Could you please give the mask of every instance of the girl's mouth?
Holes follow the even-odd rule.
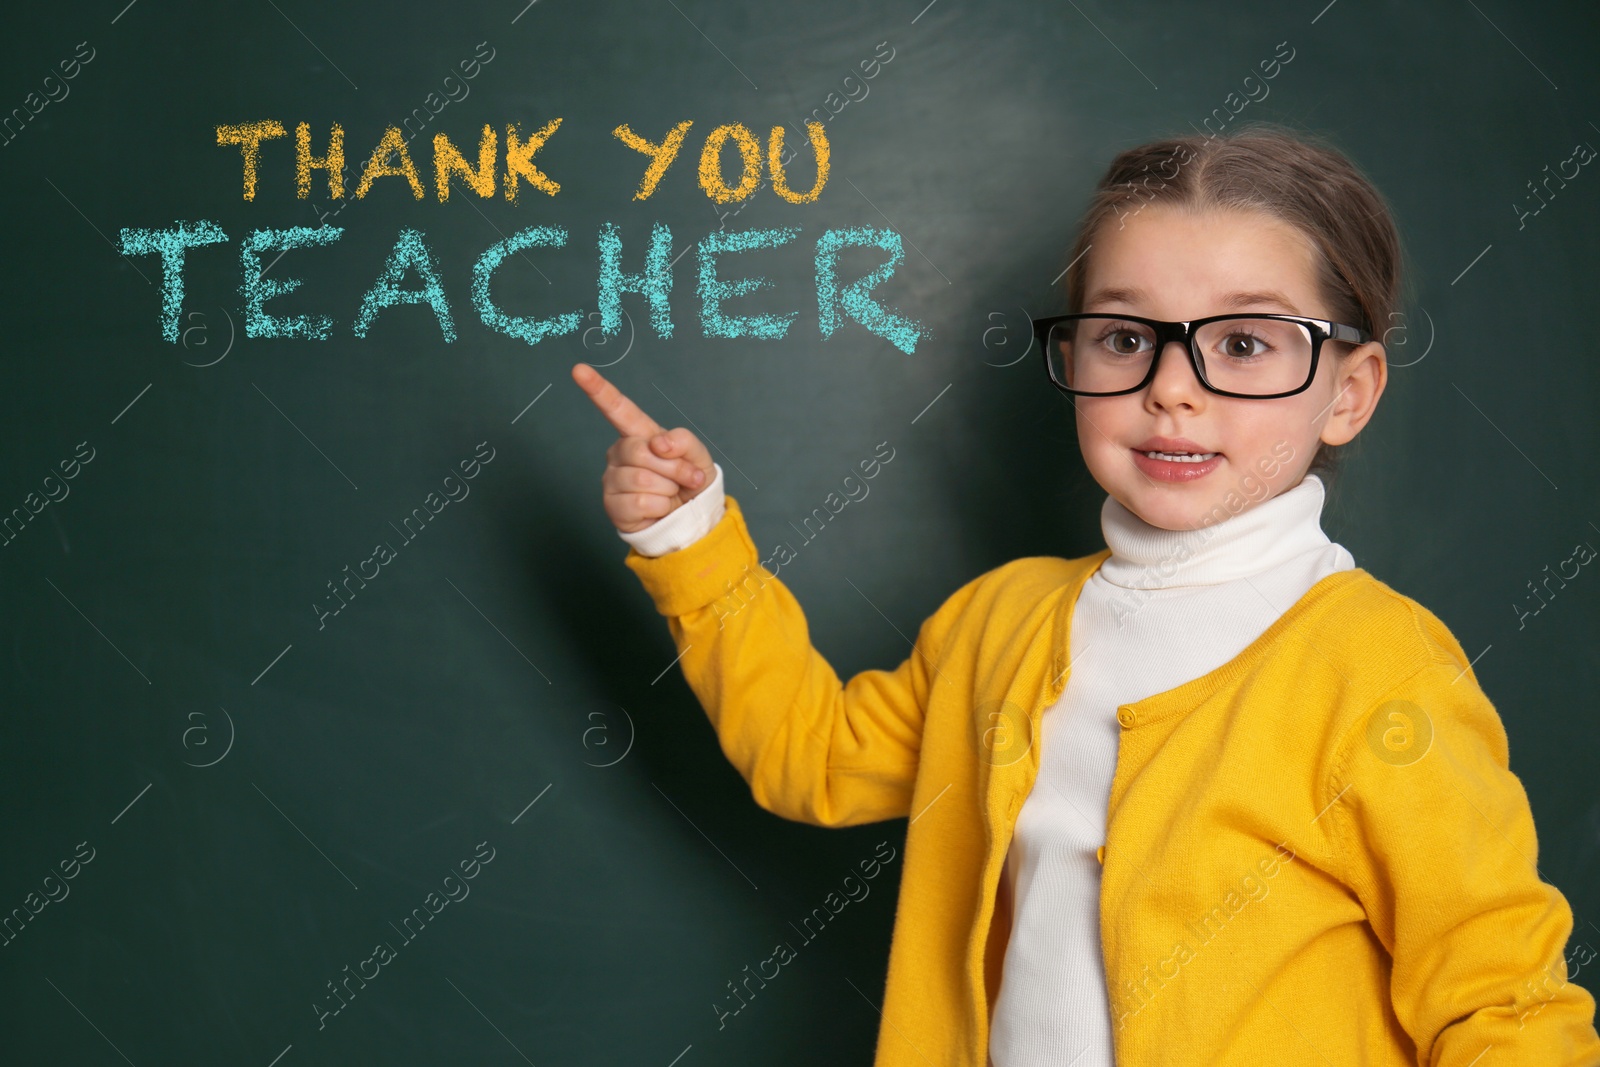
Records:
[[[1151,451],[1132,449],[1131,453],[1136,467],[1149,478],[1160,481],[1186,483],[1205,477],[1220,466],[1223,457],[1221,452]]]

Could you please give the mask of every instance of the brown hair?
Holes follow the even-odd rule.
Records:
[[[1365,327],[1375,341],[1382,341],[1401,300],[1402,247],[1389,205],[1371,182],[1326,138],[1269,122],[1251,122],[1220,136],[1187,135],[1148,142],[1122,151],[1111,161],[1079,222],[1065,283],[1069,312],[1082,310],[1088,251],[1103,224],[1116,220],[1119,226],[1149,203],[1168,204],[1193,210],[1234,209],[1262,211],[1300,230],[1319,251],[1317,285],[1332,320]],[[1308,471],[1329,482],[1343,447],[1320,444]],[[1323,353],[1345,356],[1354,349],[1329,341]]]

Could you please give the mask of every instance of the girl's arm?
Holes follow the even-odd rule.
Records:
[[[1540,877],[1533,817],[1520,780],[1509,770],[1507,737],[1502,722],[1466,664],[1444,653],[1400,685],[1344,732],[1329,796],[1344,867],[1339,876],[1358,894],[1374,930],[1392,956],[1391,997],[1397,1017],[1417,1045],[1420,1064],[1492,1067],[1502,1064],[1589,1067],[1600,1063],[1600,1038],[1594,1026],[1595,999],[1569,976],[1565,945],[1573,929],[1573,913],[1561,892]]]
[[[768,568],[782,569],[780,556],[761,562],[735,497],[726,496],[723,516],[708,533],[681,549],[652,559],[631,548],[625,562],[638,576],[668,623],[685,677],[712,722],[726,756],[747,782],[758,805],[785,818],[834,828],[908,815],[918,764],[924,715],[944,640],[979,579],[969,582],[922,625],[908,657],[894,670],[865,670],[842,683],[831,666],[811,645],[804,615],[792,593]]]

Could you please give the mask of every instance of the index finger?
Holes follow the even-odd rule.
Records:
[[[572,378],[582,388],[605,417],[623,437],[649,437],[664,432],[663,428],[590,365],[580,362],[573,367]]]

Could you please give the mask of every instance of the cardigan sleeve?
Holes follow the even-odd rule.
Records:
[[[1444,1067],[1506,1063],[1593,1067],[1600,1062],[1593,995],[1569,979],[1565,949],[1574,916],[1562,893],[1540,877],[1534,821],[1522,783],[1509,769],[1507,736],[1502,721],[1469,668],[1442,652],[1360,715],[1341,738],[1328,798],[1344,868],[1340,877],[1357,893],[1375,933],[1392,957],[1390,993],[1395,1014],[1417,1046],[1419,1064]]]
[[[908,815],[919,761],[923,722],[943,641],[979,578],[972,581],[922,624],[907,657],[894,670],[866,669],[843,683],[825,658],[812,646],[801,606],[776,574],[784,564],[777,552],[763,565],[735,498],[727,496],[723,516],[707,534],[686,547],[652,559],[631,548],[624,563],[635,572],[668,623],[683,674],[713,724],[724,754],[749,784],[757,805],[784,818],[830,827],[855,825]]]

